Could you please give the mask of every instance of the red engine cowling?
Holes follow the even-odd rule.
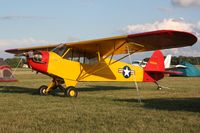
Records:
[[[47,73],[49,58],[49,52],[47,51],[35,51],[31,57],[29,57],[31,56],[27,57],[27,61],[29,66],[30,67],[34,70],[39,71],[37,72]]]

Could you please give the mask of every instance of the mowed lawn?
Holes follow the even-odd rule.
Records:
[[[139,83],[141,103],[138,102],[138,95],[134,83],[120,83],[98,82],[79,83],[77,87],[79,88],[79,96],[76,98],[71,98],[63,97],[62,92],[55,92],[54,94],[47,96],[41,96],[37,94],[37,88],[41,85],[45,85],[49,83],[51,79],[41,74],[36,75],[35,73],[24,69],[21,69],[16,72],[17,79],[20,81],[13,83],[0,83],[0,132],[2,133],[6,132],[10,133],[17,132],[53,132],[90,132],[94,133],[98,132],[102,133],[103,132],[126,132],[146,132],[150,133],[159,132],[193,132],[195,133],[200,132],[200,78],[174,77],[167,77],[159,82],[165,88],[161,90],[156,90],[156,85],[152,83]]]

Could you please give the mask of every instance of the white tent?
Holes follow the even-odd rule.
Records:
[[[4,61],[1,57],[0,59],[0,82],[13,82],[17,81],[13,74],[12,73],[11,67],[5,62]]]

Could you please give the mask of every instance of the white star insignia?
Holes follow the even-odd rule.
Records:
[[[123,71],[124,71],[124,76],[128,76],[129,77],[130,76],[130,72],[131,72],[128,68],[127,66]]]
[[[129,68],[131,67],[125,66],[122,68],[118,68],[118,72],[124,74],[122,75],[126,78],[130,78],[129,77],[134,74],[134,71]]]

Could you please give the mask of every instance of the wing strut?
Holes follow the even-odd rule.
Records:
[[[24,58],[21,58],[18,63],[14,71],[11,76],[15,76],[13,75],[17,72],[16,71],[19,67],[20,63],[22,63],[23,59]]]
[[[139,90],[138,85],[136,81],[135,70],[134,71],[133,76],[135,85],[137,92],[138,98],[138,102],[141,103],[141,98]],[[130,64],[132,64],[132,54],[129,49],[128,45],[127,44],[127,50],[129,58]],[[134,67],[133,66],[133,68],[134,68]]]

